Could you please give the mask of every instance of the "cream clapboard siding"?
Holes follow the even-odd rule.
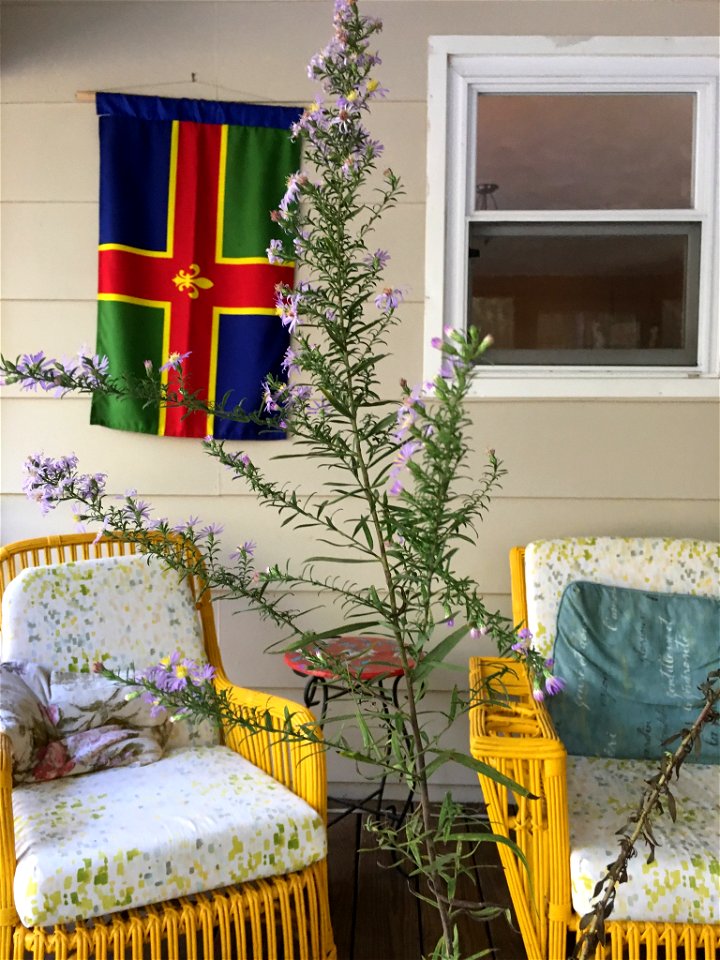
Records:
[[[81,343],[94,343],[98,172],[96,120],[92,105],[74,102],[76,89],[105,89],[166,95],[305,103],[315,92],[304,70],[309,57],[329,39],[332,0],[277,0],[116,2],[58,2],[2,3],[2,351],[7,355],[43,348],[51,355],[72,354]],[[718,406],[708,401],[516,401],[473,402],[478,466],[487,447],[494,447],[510,471],[482,527],[479,547],[461,551],[461,567],[477,576],[490,606],[509,613],[507,550],[514,543],[545,536],[615,533],[718,537]],[[377,242],[393,254],[387,280],[408,290],[402,325],[394,334],[383,377],[391,397],[401,376],[419,382],[422,357],[427,36],[434,34],[713,35],[719,31],[716,0],[547,0],[484,2],[480,0],[389,0],[362,4],[386,23],[379,45],[384,62],[378,75],[391,94],[373,110],[372,130],[386,145],[385,161],[402,175],[407,194],[379,230]],[[292,535],[189,441],[124,434],[88,426],[88,401],[79,398],[53,399],[8,388],[2,404],[2,541],[72,529],[69,510],[44,517],[21,495],[21,462],[28,451],[78,452],[84,469],[107,471],[112,492],[134,487],[156,504],[156,512],[179,520],[192,514],[225,523],[227,548],[244,539],[257,540],[259,564],[306,556],[312,549],[307,533]],[[240,682],[298,696],[302,685],[277,658],[260,652],[277,636],[253,614],[234,615],[229,605],[218,608],[222,647],[230,673]],[[303,490],[313,490],[317,474],[310,464],[269,461],[279,444],[247,444],[249,454],[280,477],[287,471]],[[354,770],[331,760],[330,776],[337,783],[355,779]],[[438,676],[437,691],[463,680],[463,670]],[[478,645],[467,640],[454,658],[461,666]],[[320,627],[336,622],[332,609],[315,614]],[[324,599],[308,592],[298,602],[309,607]],[[462,722],[453,735],[458,747],[467,744]],[[446,779],[454,784],[472,784],[461,772]]]

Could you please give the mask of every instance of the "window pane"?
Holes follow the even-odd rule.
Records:
[[[699,262],[699,228],[698,224],[492,225],[472,224],[470,230],[468,313],[470,323],[494,337],[495,344],[487,359],[494,364],[694,365],[697,360],[697,303],[686,291],[697,289]]]
[[[476,209],[527,210],[608,209],[656,209],[692,207],[692,179],[694,94],[622,94],[481,94],[477,95]]]

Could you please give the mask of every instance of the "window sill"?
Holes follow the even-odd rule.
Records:
[[[526,368],[502,369],[484,367],[476,376],[469,397],[473,399],[551,399],[574,398],[599,400],[614,399],[717,400],[720,396],[720,380],[718,376],[685,371],[670,371],[604,370],[574,370],[545,368],[531,371]]]

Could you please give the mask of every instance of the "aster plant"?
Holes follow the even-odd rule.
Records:
[[[266,379],[263,410],[250,412],[224,401],[211,407],[184,380],[182,355],[167,359],[174,376],[164,379],[148,362],[144,378],[114,377],[106,359],[82,351],[76,360],[56,361],[40,353],[1,362],[3,381],[32,389],[142,396],[146,401],[286,430],[293,443],[284,457],[310,459],[329,471],[312,496],[274,480],[234,445],[206,437],[204,448],[289,526],[313,530],[321,552],[299,564],[287,560],[259,570],[250,540],[228,552],[221,547],[221,527],[191,518],[180,523],[152,516],[151,507],[131,491],[119,498],[107,495],[105,474],[81,474],[76,457],[30,456],[26,463],[25,492],[46,511],[68,500],[81,520],[131,540],[183,574],[196,573],[218,598],[241,600],[281,630],[280,650],[302,649],[310,660],[335,672],[352,695],[352,711],[326,719],[322,738],[310,727],[280,735],[303,737],[353,760],[367,776],[391,775],[415,792],[418,807],[401,823],[391,819],[373,824],[379,840],[417,879],[417,892],[438,908],[443,934],[432,956],[449,960],[464,956],[457,920],[464,911],[484,919],[502,908],[457,900],[457,886],[478,843],[495,839],[448,795],[438,810],[430,802],[429,780],[444,767],[458,765],[485,773],[523,795],[527,792],[474,758],[443,746],[443,736],[472,703],[473,695],[453,688],[444,707],[428,707],[431,674],[442,668],[464,636],[493,638],[502,654],[529,662],[537,700],[557,692],[563,684],[531,647],[529,634],[487,609],[475,583],[454,567],[459,544],[471,542],[504,469],[492,449],[480,477],[471,476],[468,464],[470,423],[464,407],[476,365],[491,343],[472,327],[467,335],[448,328],[432,344],[442,355],[441,373],[431,382],[412,387],[403,380],[394,399],[382,395],[379,369],[403,299],[402,289],[384,284],[390,254],[372,244],[374,227],[403,192],[393,170],[378,171],[383,149],[364,125],[372,101],[386,93],[374,75],[380,61],[372,46],[380,21],[361,15],[354,0],[335,0],[333,40],[308,65],[309,76],[320,83],[321,95],[301,116],[291,134],[304,140],[304,161],[272,216],[282,227],[284,239],[271,241],[269,261],[298,264],[298,283],[277,289],[278,320],[294,334],[283,364],[287,380]],[[133,678],[139,693],[177,717],[213,717],[239,723],[230,705],[212,686],[212,670],[171,653],[161,664]],[[358,677],[348,663],[332,659],[322,641],[343,634],[381,635],[395,641],[403,671],[398,708],[379,702],[377,684]],[[296,589],[319,591],[335,605],[338,621],[322,633],[313,629],[314,613],[295,606]],[[362,564],[363,582],[336,573],[354,563]]]

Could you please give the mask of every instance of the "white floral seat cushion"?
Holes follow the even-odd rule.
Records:
[[[685,766],[670,788],[677,802],[677,822],[673,824],[667,812],[653,819],[653,833],[659,843],[653,864],[646,864],[648,851],[641,841],[637,844],[638,856],[629,862],[629,882],[619,885],[612,919],[702,924],[720,922],[720,767],[695,763],[692,767]],[[646,781],[657,772],[657,764],[650,761],[579,757],[568,757],[568,805],[570,830],[572,901],[575,911],[582,916],[590,910],[594,887],[620,852],[615,831],[623,827],[638,804]]]
[[[537,541],[527,545],[525,553],[525,577],[527,597],[527,626],[533,635],[533,646],[546,656],[550,656],[555,638],[555,627],[560,602],[566,586],[572,581],[583,580],[614,586],[662,592],[716,597],[720,595],[720,543],[686,539],[611,537],[588,537]]]
[[[2,661],[33,661],[48,670],[65,671],[102,660],[112,669],[123,671],[132,665],[140,672],[178,649],[186,657],[196,660],[206,660],[200,621],[188,582],[153,558],[142,554],[47,565],[23,570],[6,587],[2,600]],[[212,724],[205,722],[199,725],[179,724],[173,729],[169,743],[170,748],[188,744],[209,745],[219,743],[219,733]]]
[[[45,926],[89,918],[244,881],[296,871],[326,856],[326,831],[321,817],[303,800],[225,746],[183,748],[146,767],[114,769],[15,788],[13,798],[18,861],[14,889],[16,907],[23,924]]]

